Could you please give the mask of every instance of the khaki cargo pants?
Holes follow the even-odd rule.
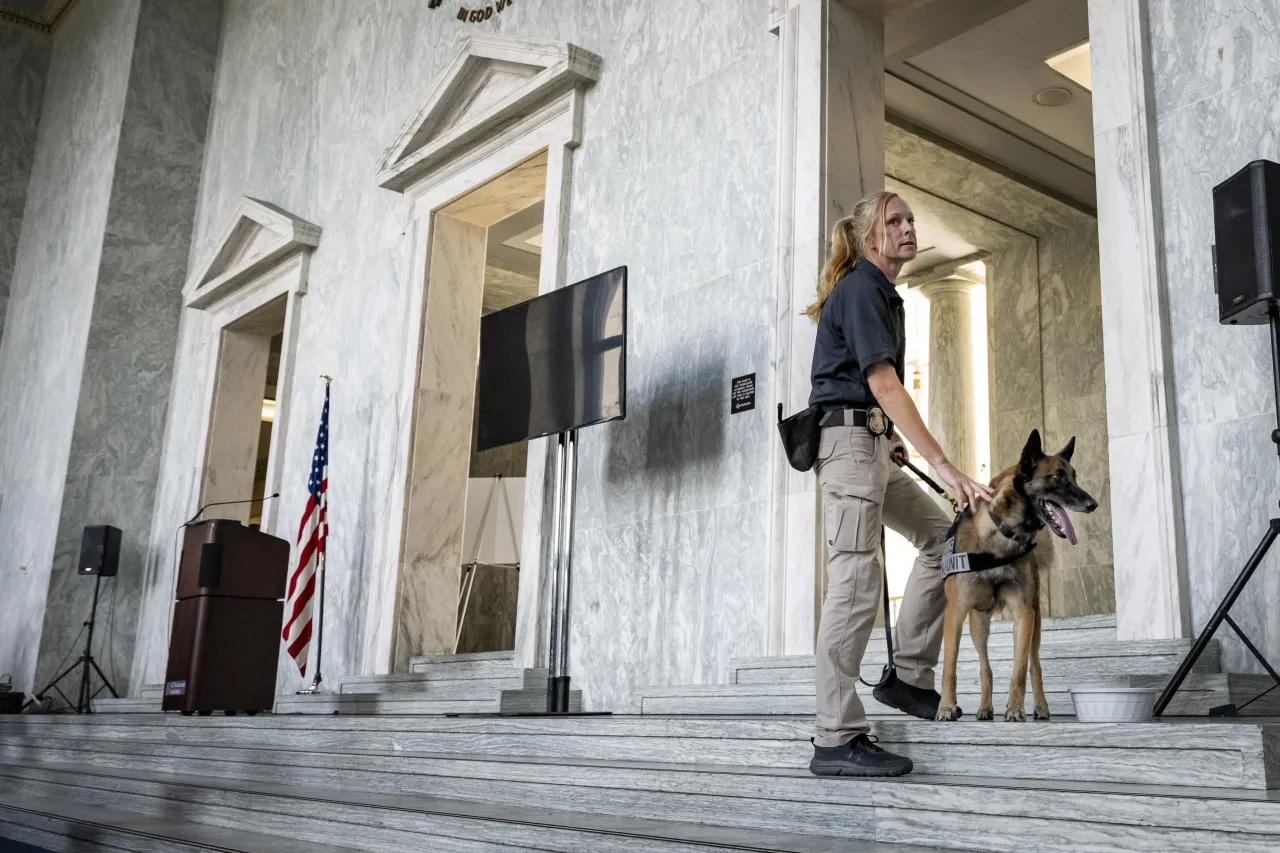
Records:
[[[868,640],[882,605],[881,522],[903,536],[920,552],[908,580],[897,620],[894,663],[900,679],[919,688],[932,689],[942,637],[942,623],[945,600],[940,562],[943,544],[951,522],[949,514],[890,460],[890,440],[872,435],[864,427],[824,427],[816,467],[822,494],[824,533],[828,556],[828,585],[816,643],[817,746],[838,747],[870,729],[856,686]]]

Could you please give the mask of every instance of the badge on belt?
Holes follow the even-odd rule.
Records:
[[[866,419],[866,428],[873,436],[880,436],[885,434],[888,428],[888,418],[880,407],[873,407],[867,408]]]

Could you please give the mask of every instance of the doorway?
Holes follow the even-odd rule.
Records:
[[[255,527],[262,527],[273,447],[273,439],[288,297],[283,294],[224,326],[220,336],[200,501],[201,505],[226,501],[234,503],[208,509],[203,517],[234,519]]]
[[[526,492],[541,485],[527,483],[528,445],[523,444],[476,452],[476,393],[481,316],[538,296],[549,154],[544,150],[437,209],[431,216],[424,316],[398,599],[400,607],[394,653],[396,670],[404,669],[413,654],[515,651]]]

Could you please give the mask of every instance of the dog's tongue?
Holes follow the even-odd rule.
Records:
[[[1077,544],[1077,537],[1067,512],[1061,506],[1056,503],[1050,501],[1046,503],[1049,510],[1058,526],[1065,534],[1065,538],[1073,545]]]

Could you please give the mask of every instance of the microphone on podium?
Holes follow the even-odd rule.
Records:
[[[234,505],[258,502],[260,500],[264,503],[269,500],[278,498],[280,493],[278,492],[259,499],[255,498],[240,500],[212,502],[201,506],[193,516],[181,525],[179,529],[185,528],[196,522],[205,510],[213,507],[230,505]]]

